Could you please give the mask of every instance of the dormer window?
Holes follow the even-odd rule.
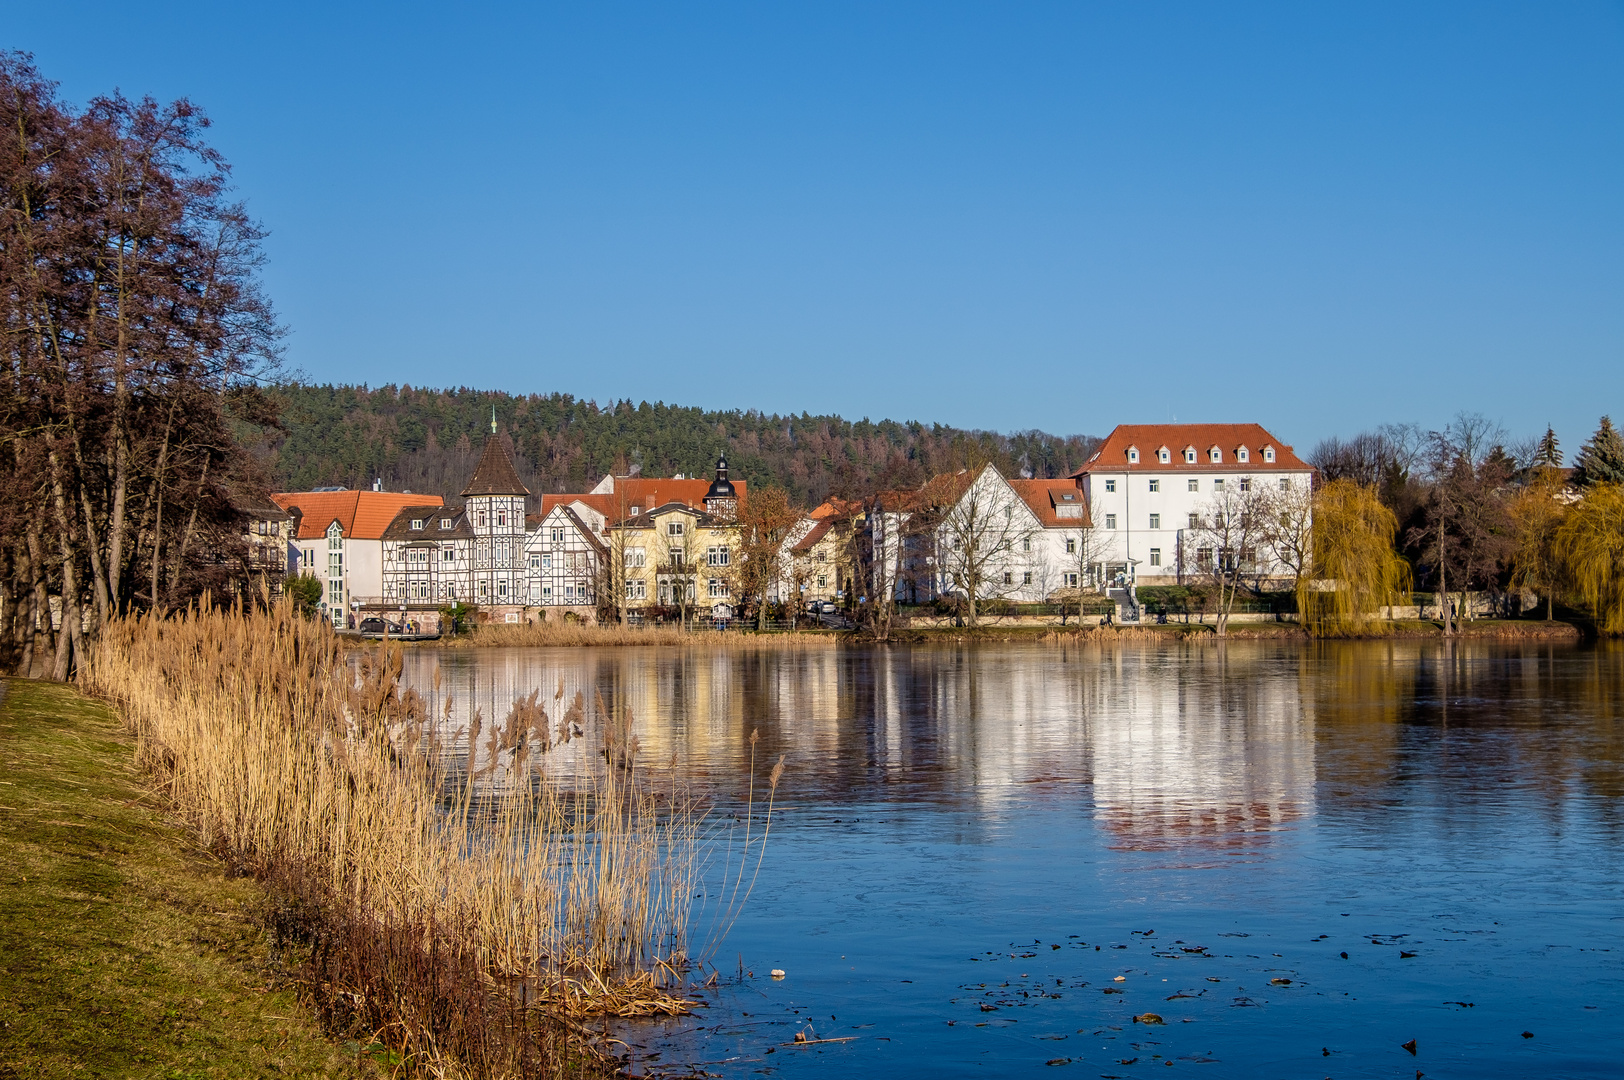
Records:
[[[1163,464],[1170,463],[1170,452],[1167,447],[1163,446],[1158,449],[1157,454],[1158,461]]]
[[[1194,447],[1187,447],[1184,451],[1184,459],[1187,464],[1195,464],[1197,455]]]
[[[452,520],[449,518],[442,518],[440,521],[440,530],[450,530],[452,527]]]
[[[411,519],[410,524],[410,529],[416,531],[421,531],[423,527],[423,519]]]
[[[1134,464],[1139,463],[1139,452],[1137,447],[1130,447],[1127,451],[1127,456],[1129,463]]]
[[[1273,446],[1265,446],[1262,451],[1265,462],[1272,463],[1275,461],[1275,452]]]
[[[1222,452],[1218,447],[1214,446],[1209,449],[1209,458],[1212,463],[1216,464],[1222,462]]]
[[[1249,461],[1249,452],[1247,448],[1243,446],[1236,449],[1236,458],[1239,463],[1246,463]]]
[[[631,515],[636,516],[642,512],[640,506],[633,505],[630,509]]]

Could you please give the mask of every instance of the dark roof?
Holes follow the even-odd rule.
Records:
[[[522,496],[531,494],[519,478],[508,450],[498,437],[494,435],[486,439],[481,458],[468,485],[462,492],[462,496],[507,495]]]
[[[414,541],[435,542],[448,539],[464,538],[472,535],[463,507],[449,508],[442,506],[425,505],[403,507],[382,532],[381,539],[389,541]],[[452,519],[452,528],[445,530],[440,529],[440,521],[446,518]],[[410,523],[415,519],[423,521],[424,527],[419,530],[411,530]]]

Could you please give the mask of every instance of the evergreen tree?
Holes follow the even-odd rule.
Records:
[[[1580,486],[1624,483],[1624,440],[1613,426],[1609,416],[1603,416],[1598,429],[1589,442],[1584,445],[1577,456],[1574,482]]]
[[[1533,464],[1542,468],[1561,468],[1563,457],[1553,428],[1548,425],[1547,431],[1540,440],[1538,446]]]

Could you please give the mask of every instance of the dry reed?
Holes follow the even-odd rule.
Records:
[[[446,732],[450,716],[430,717],[420,695],[400,686],[401,650],[390,644],[348,662],[329,626],[297,617],[286,604],[265,610],[196,610],[171,619],[136,616],[111,627],[83,672],[86,688],[118,704],[137,737],[139,759],[199,838],[235,868],[265,880],[275,901],[267,917],[275,939],[299,951],[314,1002],[329,1026],[381,1038],[420,1071],[439,1076],[556,1075],[580,1048],[568,1038],[583,1016],[671,1015],[688,1007],[676,988],[693,964],[686,945],[691,901],[699,874],[704,810],[679,784],[661,789],[643,776],[629,714],[613,715],[601,703],[530,693],[496,724],[475,713],[464,728]],[[564,747],[590,730],[602,732],[601,748]]]

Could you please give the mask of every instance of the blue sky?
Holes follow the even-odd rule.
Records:
[[[932,421],[979,427],[1101,433],[1117,422],[1258,420],[1298,444],[1394,419],[1440,425],[1460,409],[1484,412],[1520,435],[1554,423],[1571,453],[1605,412],[1624,413],[1624,5],[1566,4],[906,4],[12,5],[0,22],[0,45],[27,50],[73,102],[110,88],[199,101],[253,211],[271,231],[265,282],[290,329],[289,361],[317,380],[456,385]]]

